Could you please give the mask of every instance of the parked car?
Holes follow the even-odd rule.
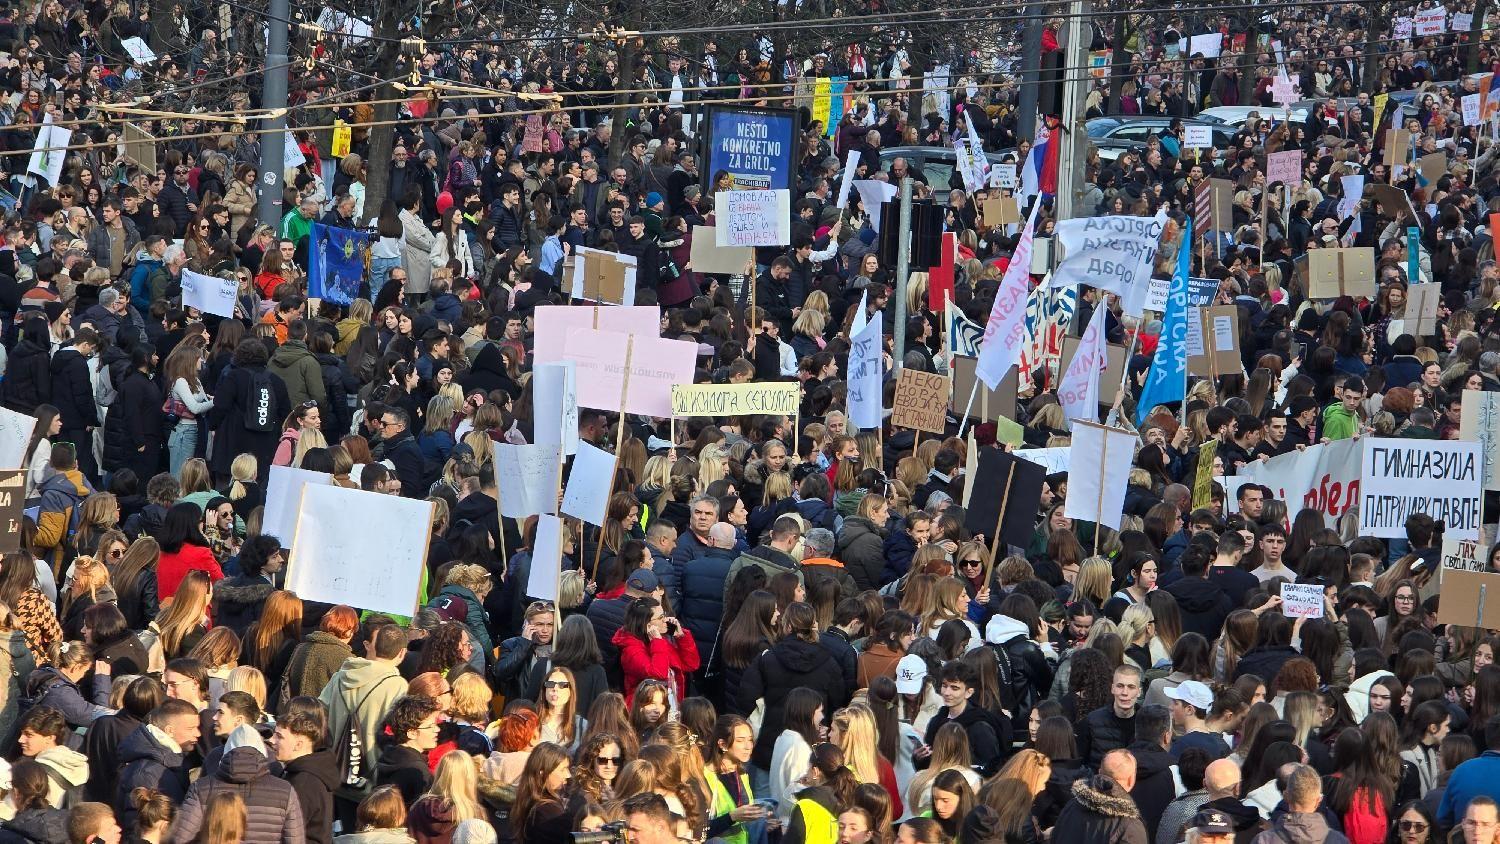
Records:
[[[1096,140],[1109,139],[1143,143],[1150,137],[1162,135],[1176,118],[1164,116],[1138,116],[1117,115],[1094,118],[1086,122],[1086,131],[1089,137]],[[1185,126],[1202,125],[1211,127],[1214,146],[1221,149],[1229,147],[1236,130],[1225,124],[1188,118],[1181,120]]]
[[[1237,130],[1243,127],[1253,114],[1258,114],[1261,118],[1269,120],[1274,124],[1278,124],[1285,119],[1285,110],[1279,107],[1245,106],[1220,106],[1206,109],[1197,115],[1198,120],[1206,122],[1223,124]],[[1291,110],[1291,119],[1293,123],[1304,123],[1309,112],[1309,108],[1302,106],[1294,106]]]
[[[879,151],[880,169],[889,171],[892,161],[897,158],[904,158],[908,163],[934,191],[935,201],[946,206],[948,200],[947,190],[951,188],[957,156],[951,147],[924,146],[885,147]],[[986,159],[993,165],[1004,163],[1016,163],[1016,150],[1009,149],[986,153]]]

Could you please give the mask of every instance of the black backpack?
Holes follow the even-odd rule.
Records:
[[[277,413],[272,375],[264,369],[250,371],[251,385],[248,401],[244,413],[244,425],[250,431],[260,433],[274,433],[280,431],[281,415]]]
[[[344,729],[337,735],[333,750],[339,779],[335,787],[343,794],[362,795],[369,790],[371,779],[365,772],[365,757],[369,749],[364,746],[359,711],[371,695],[387,680],[392,679],[388,677],[373,685],[348,712]]]

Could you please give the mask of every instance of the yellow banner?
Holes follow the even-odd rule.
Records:
[[[797,416],[799,407],[799,384],[792,382],[765,383],[673,385],[672,390],[673,415],[682,417],[729,416],[752,414],[773,414]]]
[[[341,158],[349,154],[352,134],[351,129],[341,120],[336,120],[333,135],[331,153],[335,158]]]
[[[819,122],[826,129],[828,125],[831,107],[831,79],[827,77],[818,77],[814,83],[813,103],[811,112],[812,120]]]

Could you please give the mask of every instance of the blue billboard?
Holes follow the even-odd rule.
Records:
[[[796,149],[797,113],[788,110],[736,108],[710,110],[709,121],[707,164],[703,174],[711,179],[716,172],[725,171],[732,177],[732,189],[791,189],[795,178],[794,157]]]

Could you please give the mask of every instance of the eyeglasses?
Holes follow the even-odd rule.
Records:
[[[569,689],[572,685],[567,681],[546,681],[544,684],[544,688],[549,689]]]
[[[383,430],[389,427],[397,425],[398,423],[394,421],[380,420],[377,424],[379,428]]]
[[[622,760],[622,756],[604,756],[595,756],[595,763],[600,766],[604,766],[608,765],[613,766],[618,766]]]
[[[1399,822],[1398,826],[1401,832],[1412,832],[1419,833],[1424,832],[1428,829],[1428,824],[1422,821],[1406,821],[1404,820]]]

